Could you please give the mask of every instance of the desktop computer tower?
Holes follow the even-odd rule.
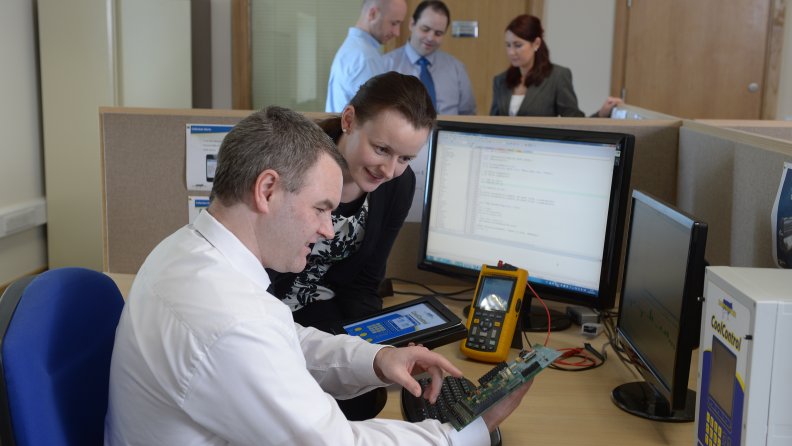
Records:
[[[700,341],[696,417],[697,444],[707,446],[766,445],[778,446],[792,444],[792,341],[792,270],[727,267],[708,267],[706,272]]]

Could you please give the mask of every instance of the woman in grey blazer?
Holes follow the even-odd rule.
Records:
[[[543,29],[540,21],[537,17],[525,14],[517,17],[510,22],[505,31],[506,49],[511,65],[506,71],[493,78],[493,100],[489,115],[512,116],[550,116],[583,117],[584,113],[578,107],[577,98],[573,88],[571,72],[568,68],[550,63],[548,48],[543,39]],[[612,108],[620,103],[621,99],[609,97],[598,112],[592,116],[609,116]]]

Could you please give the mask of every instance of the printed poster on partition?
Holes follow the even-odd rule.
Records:
[[[217,154],[223,139],[233,126],[229,125],[186,124],[186,181],[187,189],[193,191],[210,191],[212,186],[217,162]]]

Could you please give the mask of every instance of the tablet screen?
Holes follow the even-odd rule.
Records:
[[[360,337],[372,343],[382,343],[401,336],[441,325],[448,322],[442,315],[425,303],[418,304],[402,308],[369,319],[342,326],[347,334]]]

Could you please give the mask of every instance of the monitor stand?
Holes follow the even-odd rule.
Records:
[[[515,330],[511,347],[519,350],[523,349],[522,332],[548,332],[548,316],[544,306],[531,306],[521,311],[520,320],[521,330]],[[571,321],[569,317],[559,311],[548,308],[550,315],[550,331],[554,332],[567,329],[571,326]],[[525,300],[526,304],[530,304],[530,300]]]
[[[548,329],[548,319],[547,312],[543,306],[531,306],[528,310],[521,312],[522,330],[528,332],[546,332]],[[564,330],[571,326],[571,321],[569,317],[561,312],[553,309],[549,309],[550,315],[550,331],[553,332]]]
[[[693,422],[695,417],[696,392],[688,388],[684,409],[671,411],[669,401],[657,392],[652,386],[642,381],[623,384],[615,388],[612,392],[612,401],[621,409],[633,415],[656,421],[667,422]]]
[[[527,289],[522,301],[523,307],[520,313],[522,331],[529,332],[548,332],[548,316],[544,306],[540,304],[537,306],[531,305],[533,298]],[[550,331],[553,332],[564,330],[571,326],[571,319],[565,314],[559,311],[548,308],[550,315]]]

